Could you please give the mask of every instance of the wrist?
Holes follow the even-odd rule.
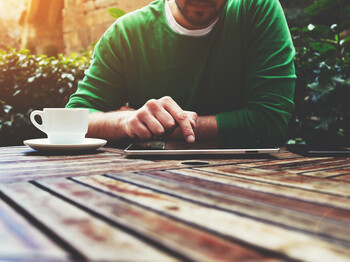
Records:
[[[123,135],[122,136],[122,137],[127,139],[128,138],[132,139],[136,137],[135,136],[132,132],[129,127],[129,119],[131,115],[134,112],[131,110],[121,110],[123,111],[118,111],[116,112],[118,116],[117,124],[115,125],[116,131],[117,132]]]
[[[196,139],[203,140],[214,140],[218,139],[218,129],[216,117],[215,115],[211,115],[209,116],[200,116],[197,121],[195,131]]]

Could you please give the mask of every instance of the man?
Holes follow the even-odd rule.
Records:
[[[170,139],[181,138],[191,143],[198,139],[229,139],[237,141],[261,141],[275,143],[282,143],[293,108],[293,98],[295,75],[293,62],[294,50],[282,8],[277,0],[156,0],[146,7],[130,13],[118,19],[107,31],[96,45],[92,64],[76,93],[72,95],[66,107],[86,107],[90,109],[89,129],[88,136],[117,140],[128,138],[147,139],[164,136]]]

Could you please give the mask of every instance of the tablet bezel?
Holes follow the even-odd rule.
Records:
[[[139,149],[133,148],[136,143],[131,143],[124,151],[125,155],[130,156],[139,156],[162,155],[219,155],[242,154],[263,154],[280,153],[280,147],[267,147],[261,148],[257,147],[237,148],[227,148],[207,149],[209,148],[203,149],[154,149],[156,148],[148,149]]]

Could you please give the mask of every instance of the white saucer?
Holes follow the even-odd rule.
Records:
[[[86,150],[90,150],[97,149],[102,146],[106,144],[107,142],[106,140],[94,138],[85,138],[82,144],[71,144],[67,145],[61,144],[50,144],[47,138],[41,138],[37,139],[32,139],[23,141],[24,144],[36,150],[41,151],[43,150],[48,151],[69,151]]]

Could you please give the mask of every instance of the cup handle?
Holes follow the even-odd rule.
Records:
[[[30,117],[30,121],[31,119],[32,124],[40,130],[44,132],[45,132],[44,129],[44,119],[43,114],[44,112],[42,111],[36,110],[32,112],[31,111]],[[36,119],[35,121],[35,116],[38,115],[40,116],[42,120],[42,124],[37,123]]]

